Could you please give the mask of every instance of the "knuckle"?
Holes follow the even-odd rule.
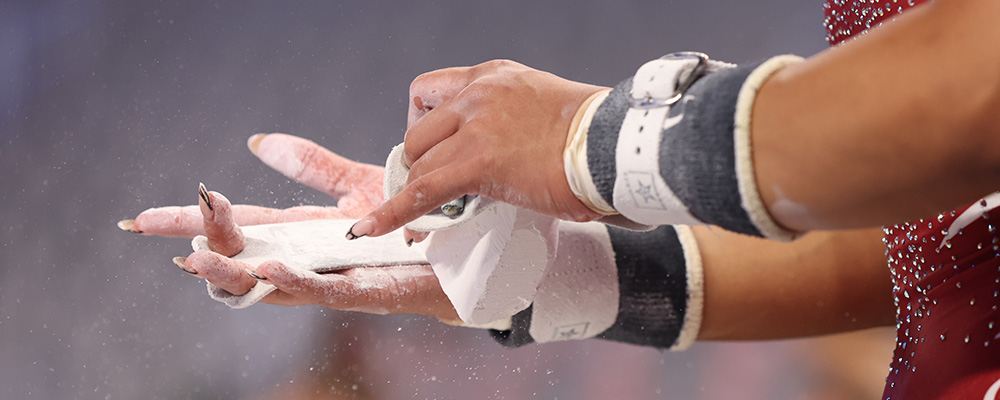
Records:
[[[277,275],[280,271],[283,265],[280,261],[274,260],[267,260],[259,265],[256,269],[257,273],[270,276]]]
[[[412,80],[410,84],[409,89],[411,96],[423,88],[432,77],[433,72],[427,72],[417,76]]]
[[[216,266],[217,262],[216,253],[209,251],[196,251],[187,257],[187,262],[190,265],[197,266],[201,268],[210,267]]]
[[[499,69],[507,65],[512,61],[504,59],[494,59],[479,64],[473,67],[473,70],[478,74],[489,72]]]

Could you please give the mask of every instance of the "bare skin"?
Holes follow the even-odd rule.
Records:
[[[777,243],[703,227],[694,230],[703,258],[705,274],[705,308],[700,340],[734,340],[779,338],[823,334],[890,324],[894,317],[890,294],[891,288],[877,230],[835,232],[811,234],[794,243]],[[283,305],[319,304],[336,309],[378,313],[412,313],[430,316],[445,321],[457,321],[457,316],[428,265],[350,269],[337,274],[295,274],[277,260],[253,267],[213,252],[196,252],[187,257],[176,260],[184,270],[235,294],[246,293],[257,281],[247,270],[279,288],[263,301]],[[177,206],[172,216],[165,211],[147,215],[147,235],[179,235],[179,227],[196,223],[185,218],[203,219],[201,215],[190,216]],[[271,134],[264,143],[273,144],[251,149],[263,159],[273,150],[295,143],[295,157],[312,157],[316,154],[326,154],[315,143],[287,135]],[[341,176],[376,171],[381,178],[381,168],[351,162],[337,156],[324,161],[315,160],[311,177],[329,173]],[[272,221],[264,217],[238,214],[256,209],[232,206],[218,193],[206,192],[215,212],[214,221]],[[366,199],[375,197],[355,194],[345,188],[316,188]],[[218,226],[216,232],[230,232],[235,226]],[[260,215],[281,215],[281,210],[271,210]],[[355,185],[363,190],[373,190],[369,186]],[[317,179],[313,182],[331,182],[335,180]],[[208,233],[224,238],[232,235]],[[232,219],[220,214],[232,212]],[[381,283],[372,290],[371,282]]]
[[[704,263],[705,297],[702,328],[698,340],[759,340],[810,336],[892,325],[895,321],[895,307],[892,300],[892,286],[884,255],[885,246],[881,243],[882,231],[878,229],[810,233],[794,242],[777,242],[731,233],[719,228],[693,227]]]
[[[873,227],[925,216],[970,202],[1000,187],[1000,118],[996,112],[1000,105],[1000,23],[1000,3],[989,0],[930,2],[867,34],[780,72],[764,83],[754,107],[751,130],[756,177],[765,205],[779,224],[796,231]],[[395,229],[463,193],[473,193],[496,197],[562,219],[585,220],[594,218],[566,188],[561,169],[561,153],[572,112],[595,87],[564,80],[500,60],[469,68],[449,69],[422,75],[411,88],[411,100],[436,95],[437,107],[425,107],[426,115],[410,125],[406,139],[407,159],[414,167],[405,191],[362,218],[352,231],[355,236],[378,236]]]
[[[997,141],[1000,136],[1000,54],[996,50],[1000,44],[1000,4],[994,0],[932,1],[901,15],[897,20],[776,74],[763,86],[755,104],[751,129],[758,186],[771,213],[781,224],[799,231],[884,225],[931,215],[969,203],[1000,188],[1000,156]],[[808,213],[799,213],[790,203],[803,205]]]
[[[411,169],[407,186],[403,191],[358,222],[350,231],[354,237],[379,236],[464,194],[479,194],[565,220],[586,221],[600,217],[572,195],[562,168],[562,152],[571,120],[579,107],[590,95],[605,88],[570,81],[507,60],[497,60],[471,67],[451,68],[427,73],[415,79],[410,88],[410,106],[405,144],[405,161]]]
[[[456,320],[457,315],[441,288],[429,265],[384,266],[347,269],[336,273],[320,274],[293,270],[278,260],[269,260],[255,267],[217,253],[217,248],[241,251],[246,243],[242,236],[228,233],[239,229],[226,214],[232,212],[228,200],[216,192],[208,192],[202,201],[213,206],[216,225],[220,221],[231,223],[209,229],[210,225],[206,217],[206,235],[213,251],[199,251],[176,261],[185,272],[208,280],[227,291],[238,295],[247,293],[259,280],[276,286],[278,290],[268,295],[263,301],[267,303],[292,306],[296,305],[317,304],[340,310],[359,311],[376,314],[417,313],[445,320]]]
[[[457,320],[457,315],[441,288],[429,265],[391,266],[350,269],[329,274],[294,272],[277,259],[253,266],[225,257],[242,251],[245,242],[238,226],[326,218],[342,218],[364,214],[381,202],[382,168],[350,161],[308,140],[284,134],[269,134],[252,136],[247,145],[262,161],[289,177],[339,199],[337,207],[304,206],[281,210],[252,206],[231,206],[228,200],[217,192],[199,190],[199,206],[157,208],[144,211],[134,220],[122,221],[119,226],[144,235],[190,237],[205,234],[213,251],[199,251],[173,261],[187,273],[207,280],[232,294],[245,294],[260,279],[278,287],[262,302],[281,305],[319,304],[335,309],[367,312],[379,314],[418,313],[449,321]]]

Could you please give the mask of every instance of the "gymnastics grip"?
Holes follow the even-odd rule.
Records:
[[[575,194],[587,198],[586,204],[594,204],[610,223],[627,227],[623,219],[642,225],[715,225],[734,232],[780,240],[793,240],[799,233],[786,230],[774,221],[763,205],[754,176],[749,126],[756,93],[767,78],[784,67],[802,61],[800,57],[788,55],[774,57],[759,63],[736,65],[710,60],[703,53],[672,53],[644,64],[633,77],[616,86],[599,104],[589,104],[592,116],[573,133],[564,156],[568,179]]]

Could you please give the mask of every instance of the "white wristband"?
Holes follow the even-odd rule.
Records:
[[[611,90],[609,89],[594,94],[586,100],[578,114],[582,112],[569,134],[563,157],[565,174],[570,188],[574,195],[595,212],[605,215],[613,215],[617,213],[612,206],[605,201],[598,191],[594,183],[589,169],[587,157],[587,134],[594,116],[600,106],[607,97]]]

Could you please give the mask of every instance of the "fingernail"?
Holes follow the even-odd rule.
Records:
[[[257,274],[253,271],[251,269],[247,268],[246,270],[245,268],[245,273],[257,280],[263,280],[261,281],[267,280],[267,278],[263,276]]]
[[[258,133],[253,135],[248,138],[247,145],[249,149],[255,156],[258,155],[258,149],[262,140],[268,135],[265,133]]]
[[[353,225],[346,234],[346,238],[349,240],[354,240],[360,237],[364,237],[372,232],[373,228],[372,218],[368,217],[365,217]]]
[[[414,242],[419,243],[425,241],[429,234],[428,232],[415,232],[415,234],[414,239],[413,237]]]
[[[142,231],[135,228],[135,220],[131,219],[125,219],[127,220],[122,220],[117,223],[117,226],[122,230],[138,234],[144,233]]]
[[[406,242],[406,245],[409,247],[411,247],[414,242],[414,239],[412,238],[410,239]]]
[[[185,272],[186,272],[192,275],[197,275],[197,272],[189,269],[185,266],[186,258],[187,257],[174,257],[172,260],[175,265]]]
[[[208,193],[207,189],[203,183],[199,183],[199,195],[205,203],[209,209],[209,210],[214,211],[214,208],[211,201],[211,198]]]

